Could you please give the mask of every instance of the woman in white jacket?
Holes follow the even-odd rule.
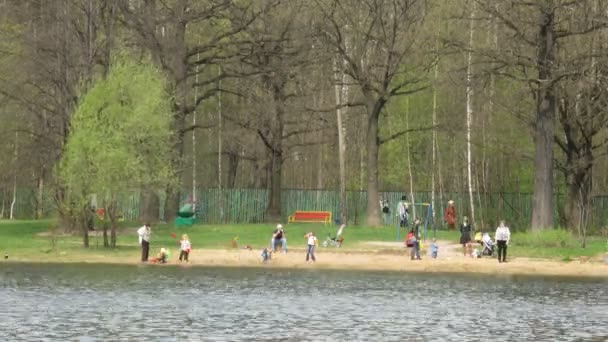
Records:
[[[507,249],[510,239],[510,232],[509,227],[505,225],[505,221],[501,220],[499,225],[496,230],[495,237],[495,241],[497,242],[498,252],[498,263],[506,262]]]

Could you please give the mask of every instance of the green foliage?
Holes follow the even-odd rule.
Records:
[[[137,225],[129,222],[121,223],[118,236],[118,249],[104,249],[102,239],[99,235],[90,237],[91,249],[81,249],[79,236],[61,234],[49,228],[53,228],[53,221],[43,220],[41,221],[0,221],[0,254],[9,253],[9,260],[62,261],[97,260],[102,263],[109,257],[119,257],[123,260],[137,260],[139,249],[134,229],[126,229]],[[270,224],[256,224],[196,225],[192,227],[177,229],[165,224],[152,226],[153,233],[151,243],[151,250],[153,254],[163,247],[176,251],[179,245],[170,233],[175,233],[178,237],[184,233],[188,234],[195,248],[230,248],[231,240],[238,235],[238,242],[241,247],[250,245],[255,249],[260,249],[268,244],[274,225]],[[559,247],[566,236],[562,230],[553,234],[549,231],[537,234],[536,240],[532,238],[535,234],[516,233],[508,249],[509,258],[529,257],[536,258],[546,258],[565,261],[572,261],[582,256],[595,257],[606,251],[606,239],[599,237],[589,237],[587,248],[582,248],[574,241],[565,247]],[[331,248],[333,252],[367,249],[377,249],[377,246],[365,244],[366,241],[395,242],[396,232],[394,228],[373,228],[361,226],[348,226],[344,232],[345,242],[341,250]],[[335,236],[337,227],[332,225],[327,227],[317,224],[285,224],[289,248],[293,250],[305,248],[306,242],[303,237],[306,232],[315,231],[319,240],[323,241],[328,235]],[[457,242],[460,234],[454,231],[437,231],[437,240]],[[406,232],[401,231],[401,238],[405,240]]]
[[[61,165],[60,176],[68,187],[72,195],[81,196],[93,193],[114,199],[117,194],[126,190],[143,187],[159,188],[172,181],[172,168],[170,162],[171,130],[171,109],[165,81],[160,73],[149,64],[121,56],[115,59],[108,77],[97,82],[82,100],[72,120],[72,129]]]
[[[562,229],[556,229],[552,230],[547,230],[536,232],[514,233],[512,239],[513,243],[521,246],[536,247],[541,248],[545,247],[549,248],[554,247],[577,247],[579,243],[570,232]]]

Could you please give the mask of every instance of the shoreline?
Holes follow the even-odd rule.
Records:
[[[498,263],[495,258],[486,257],[479,259],[459,255],[436,259],[410,260],[409,254],[397,251],[392,253],[355,251],[334,252],[323,250],[316,252],[317,262],[309,265],[305,261],[305,251],[297,249],[286,254],[276,253],[268,264],[262,264],[258,250],[194,249],[191,254],[189,263],[180,263],[175,253],[168,264],[146,264],[138,261],[138,254],[129,254],[128,258],[98,254],[70,256],[56,256],[44,259],[22,258],[3,260],[5,264],[29,263],[34,264],[73,264],[126,265],[150,267],[157,266],[166,267],[215,267],[308,270],[344,270],[374,272],[386,272],[456,274],[461,275],[468,274],[498,276],[548,276],[578,278],[599,278],[608,279],[608,265],[600,261],[584,260],[565,262],[540,259],[512,258],[506,263]]]

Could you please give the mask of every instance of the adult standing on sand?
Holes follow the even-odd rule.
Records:
[[[467,254],[467,246],[469,250],[469,255],[472,255],[471,236],[472,227],[468,220],[467,216],[463,216],[463,223],[461,224],[460,231],[461,232],[460,243],[463,247],[463,255],[466,256]]]
[[[308,246],[306,258],[306,262],[309,263],[314,263],[316,260],[314,253],[314,250],[317,243],[317,239],[314,232],[309,232],[311,233],[306,234],[307,242]],[[309,261],[309,256],[313,260]]]
[[[137,231],[139,238],[139,242],[141,246],[142,250],[141,259],[142,262],[146,262],[148,261],[149,251],[149,243],[151,236],[151,227],[149,223],[146,223],[146,224],[137,230]]]
[[[453,200],[449,200],[448,203],[445,213],[445,220],[447,223],[449,231],[450,230],[455,230],[456,224],[456,220],[457,216],[456,211]]]
[[[495,235],[495,240],[497,241],[498,253],[498,263],[506,262],[507,249],[510,239],[510,231],[509,227],[505,225],[505,221],[501,220],[499,225],[497,228]]]
[[[407,202],[407,196],[403,195],[401,199],[398,204],[397,210],[397,214],[399,218],[399,226],[402,227],[407,227],[409,222],[408,223],[409,215],[409,206]]]

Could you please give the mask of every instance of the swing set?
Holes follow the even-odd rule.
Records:
[[[428,227],[432,219],[432,203],[411,203],[405,202],[411,207],[420,208],[420,212],[424,212],[426,209],[426,213],[424,223],[423,241],[426,241],[427,237]],[[401,228],[398,219],[397,221],[397,229],[396,240],[401,242]],[[433,237],[436,237],[436,229],[433,223]],[[408,225],[413,224],[414,218],[410,219],[412,220],[408,219]]]

